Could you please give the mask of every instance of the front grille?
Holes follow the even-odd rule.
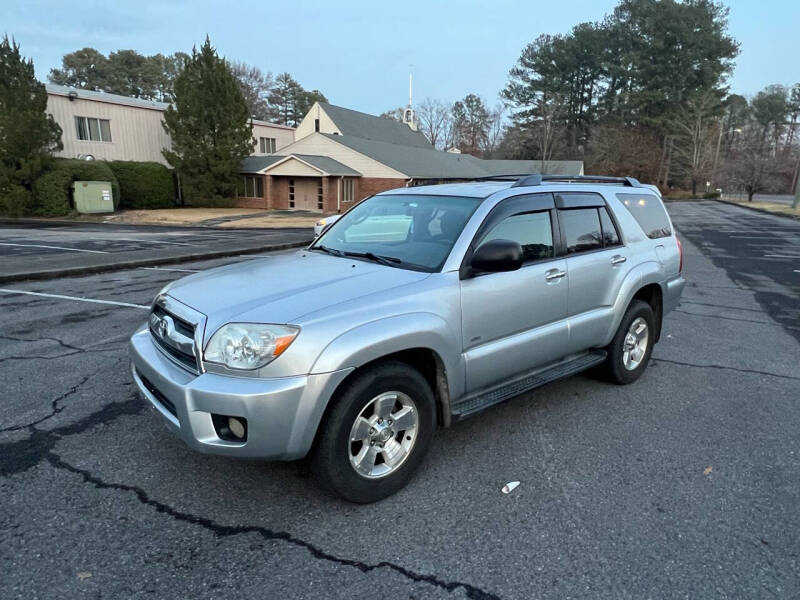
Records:
[[[177,418],[177,413],[175,405],[168,399],[147,379],[137,370],[137,374],[145,387],[156,400],[170,413]]]
[[[158,348],[182,367],[194,373],[198,373],[198,366],[196,357],[194,353],[194,342],[195,326],[185,320],[166,310],[161,306],[155,305],[152,312],[149,327],[152,338]],[[153,316],[162,319],[167,316],[171,321],[175,330],[171,334],[171,339],[164,339],[163,334],[155,329]]]
[[[193,338],[195,326],[188,322],[187,322],[175,315],[168,312],[160,306],[156,305],[153,308],[153,313],[160,317],[169,316],[174,320],[176,331],[189,338]]]

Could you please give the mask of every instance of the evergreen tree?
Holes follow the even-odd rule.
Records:
[[[5,36],[0,42],[0,212],[18,215],[32,210],[32,187],[35,180],[46,168],[52,152],[62,150],[61,129],[46,112],[47,96],[45,86],[36,80],[32,60],[23,58],[17,43]]]
[[[270,112],[270,118],[273,122],[296,127],[307,113],[316,101],[327,102],[326,98],[319,90],[307,91],[288,73],[282,73],[276,77],[274,86],[269,96]]]
[[[175,82],[174,102],[165,113],[164,127],[172,140],[172,148],[162,153],[180,177],[186,199],[196,205],[224,205],[235,195],[240,164],[252,151],[254,142],[248,108],[236,78],[225,60],[219,57],[207,37],[199,51],[195,48]]]

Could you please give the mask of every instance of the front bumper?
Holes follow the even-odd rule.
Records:
[[[310,448],[326,405],[338,385],[353,369],[345,369],[328,373],[269,379],[227,376],[209,373],[193,374],[177,366],[156,347],[147,328],[143,326],[132,337],[130,343],[133,377],[140,393],[163,418],[168,428],[181,437],[188,446],[200,452],[239,457],[290,460],[303,457]],[[217,435],[212,419],[212,413],[246,418],[248,425],[247,439],[243,443],[224,440]]]

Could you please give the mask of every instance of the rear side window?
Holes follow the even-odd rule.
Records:
[[[620,239],[615,226],[608,212],[607,208],[604,207],[599,209],[602,231],[603,242],[605,247],[620,245]]]
[[[617,197],[627,209],[638,223],[649,238],[653,239],[669,237],[672,233],[666,211],[661,202],[656,196],[646,193],[617,193]]]
[[[597,208],[588,208],[584,209],[559,210],[559,219],[562,224],[567,248],[567,253],[571,254],[599,249],[603,247],[601,224]]]
[[[493,240],[502,239],[519,242],[523,250],[523,262],[529,262],[554,257],[554,249],[551,222],[549,211],[517,214],[507,217],[490,230],[480,244]]]

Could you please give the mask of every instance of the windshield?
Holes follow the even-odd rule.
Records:
[[[377,195],[360,203],[332,225],[316,242],[311,249],[336,255],[359,257],[391,266],[432,272],[441,268],[466,223],[480,203],[480,198],[427,195],[404,195]]]

